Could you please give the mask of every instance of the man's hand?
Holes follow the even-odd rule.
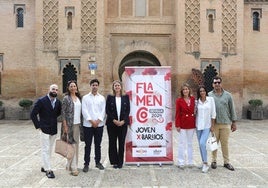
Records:
[[[237,128],[235,123],[234,121],[231,125],[231,131],[233,132],[237,130]]]

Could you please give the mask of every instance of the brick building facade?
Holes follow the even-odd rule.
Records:
[[[238,116],[242,118],[249,99],[260,98],[264,101],[264,105],[267,110],[268,94],[267,54],[268,30],[268,0],[227,0],[223,1],[209,0],[73,0],[45,0],[41,1],[29,0],[0,0],[0,69],[0,86],[1,98],[5,99],[27,97],[36,98],[47,92],[48,84],[57,83],[63,93],[65,89],[65,83],[71,79],[77,79],[81,94],[87,93],[89,89],[89,80],[96,77],[101,81],[101,92],[105,95],[111,92],[111,82],[116,79],[121,79],[125,66],[172,66],[172,95],[175,101],[180,85],[193,77],[194,73],[192,69],[199,70],[204,76],[204,83],[210,87],[212,76],[219,75],[223,77],[224,83],[224,88],[232,92],[235,100]],[[94,61],[97,65],[96,75],[91,75],[88,67]]]

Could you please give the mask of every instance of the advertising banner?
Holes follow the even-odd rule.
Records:
[[[129,95],[131,107],[130,118],[130,124],[126,139],[126,164],[137,163],[137,164],[148,163],[173,163],[172,134],[172,119],[171,88],[171,72],[170,67],[165,67],[151,66],[149,67],[125,67],[125,72],[123,76],[123,80],[125,84],[125,92]]]

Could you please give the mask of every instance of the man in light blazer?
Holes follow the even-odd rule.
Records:
[[[40,130],[41,148],[41,153],[43,166],[41,168],[41,172],[45,172],[47,177],[50,178],[55,178],[55,176],[51,168],[51,164],[50,160],[53,146],[56,138],[57,132],[57,118],[61,113],[61,102],[58,98],[57,100],[58,86],[55,84],[51,84],[53,85],[50,85],[48,94],[40,98],[36,101],[33,109],[31,113],[31,118],[34,125],[36,129]]]

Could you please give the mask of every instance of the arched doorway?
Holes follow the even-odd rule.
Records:
[[[62,90],[64,94],[66,92],[66,88],[68,81],[73,80],[77,81],[77,72],[75,66],[70,63],[68,63],[63,70],[62,81],[63,81]]]
[[[124,72],[126,66],[161,66],[161,64],[157,58],[151,53],[146,51],[134,51],[125,56],[122,60],[120,64],[118,70],[118,74],[121,81],[122,79],[122,75]]]

